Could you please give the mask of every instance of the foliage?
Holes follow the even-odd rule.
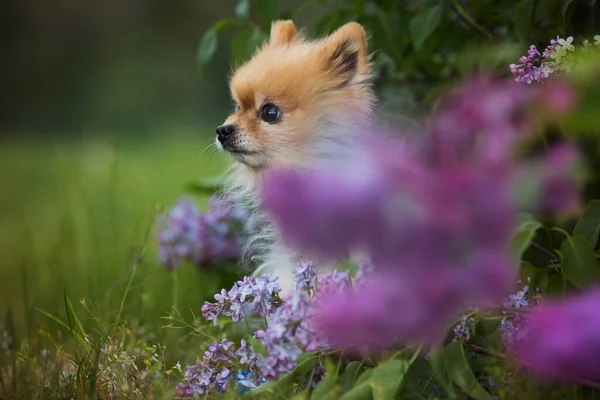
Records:
[[[198,48],[198,64],[201,68],[209,62],[223,33],[231,29],[237,32],[229,45],[233,64],[244,62],[267,37],[272,19],[292,19],[305,28],[307,34],[319,37],[328,34],[346,22],[356,21],[364,25],[370,38],[370,47],[375,65],[376,86],[382,103],[382,110],[392,118],[399,118],[398,114],[412,117],[418,111],[431,106],[447,88],[458,80],[482,71],[507,74],[507,65],[516,60],[521,49],[532,44],[540,45],[557,36],[572,36],[591,39],[597,32],[600,16],[596,2],[585,0],[519,0],[500,0],[468,1],[452,0],[442,1],[430,0],[408,1],[372,0],[335,1],[319,0],[304,0],[291,7],[284,1],[240,0],[234,18],[218,21],[205,32]]]

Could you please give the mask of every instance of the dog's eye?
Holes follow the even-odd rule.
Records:
[[[236,105],[234,111],[235,112],[236,112],[240,111],[241,107],[240,105]]]
[[[262,107],[260,115],[262,120],[268,123],[273,123],[277,122],[280,116],[280,112],[279,108],[272,104],[266,104]]]

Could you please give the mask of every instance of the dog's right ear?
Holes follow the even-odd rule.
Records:
[[[270,39],[270,44],[276,46],[288,44],[296,40],[297,38],[297,33],[296,28],[292,20],[280,20],[278,21],[273,21],[271,26]]]

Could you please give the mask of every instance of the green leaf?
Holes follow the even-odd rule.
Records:
[[[562,0],[562,9],[563,25],[563,29],[567,29],[569,26],[571,22],[577,2],[574,0]]]
[[[231,27],[240,25],[241,23],[240,21],[233,19],[223,19],[214,24],[214,30],[219,34],[226,29]]]
[[[434,375],[436,380],[440,386],[445,392],[449,399],[456,399],[456,395],[450,378],[447,370],[444,355],[445,350],[441,346],[437,345],[432,348],[430,355],[430,361]]]
[[[222,179],[218,177],[209,177],[200,179],[192,183],[187,185],[187,190],[189,191],[196,192],[204,194],[212,194],[219,190],[223,187],[224,183]]]
[[[361,367],[362,367],[363,363],[358,361],[351,361],[346,367],[343,373],[340,377],[340,387],[342,392],[347,391],[353,387],[356,380],[359,375]]]
[[[340,398],[340,400],[369,400],[373,399],[372,389],[369,380],[356,385],[353,389],[343,394]]]
[[[401,61],[405,50],[406,50],[405,31],[404,25],[399,15],[394,13],[387,13],[379,12],[376,18],[375,16],[369,25],[372,25],[371,32],[373,40],[373,44],[379,49],[389,55],[397,65]]]
[[[373,369],[368,369],[360,375],[356,381],[355,385],[352,389],[345,393],[340,397],[340,400],[368,400],[372,399],[372,391],[371,387],[370,380],[373,374]]]
[[[240,0],[237,4],[235,8],[235,15],[239,18],[244,20],[248,19],[249,15],[249,10],[250,4],[249,0]]]
[[[443,9],[441,4],[438,5],[416,14],[410,19],[409,28],[413,41],[414,48],[418,50],[422,46],[425,41],[437,27],[441,21]]]
[[[536,232],[542,225],[530,214],[523,213],[518,215],[518,226],[516,232],[514,233],[510,243],[510,251],[515,261],[520,260],[524,253],[529,247]]]
[[[319,37],[325,36],[330,34],[338,28],[348,22],[356,20],[357,16],[356,12],[354,8],[341,8],[334,12],[325,15],[317,20],[314,27],[315,35]]]
[[[262,23],[265,27],[269,27],[272,21],[276,19],[279,14],[280,8],[280,0],[255,0],[255,4],[259,14]]]
[[[491,335],[496,332],[499,327],[501,323],[502,317],[483,317],[485,318],[480,318],[477,322],[475,327],[475,331],[477,335],[487,336]]]
[[[333,393],[335,390],[334,386],[335,386],[337,375],[328,374],[324,379],[319,382],[313,391],[311,396],[311,400],[323,400],[333,398]]]
[[[76,332],[72,330],[72,328],[61,320],[55,316],[43,310],[36,307],[35,309],[43,314],[47,317],[65,328],[69,330],[82,346],[85,348],[86,352],[91,352],[91,346],[86,342],[85,338]]]
[[[600,270],[598,262],[594,253],[594,250],[589,240],[582,236],[576,236],[572,237],[568,236],[561,246],[561,252],[563,257],[563,261],[562,265],[564,273],[568,280],[574,285],[578,287],[584,287],[593,285],[597,283],[600,276]]]
[[[600,200],[594,200],[585,207],[583,214],[575,226],[573,233],[574,236],[583,236],[587,238],[595,249],[597,245],[600,234]]]
[[[492,400],[492,397],[480,385],[475,375],[471,369],[464,355],[462,344],[458,341],[454,341],[447,346],[444,353],[446,368],[451,378],[456,384],[460,388],[471,397],[478,400]]]
[[[201,73],[202,73],[204,65],[206,65],[212,58],[217,48],[218,42],[218,33],[215,27],[211,27],[208,31],[205,32],[201,40],[197,51],[196,58]]]
[[[544,294],[547,295],[557,295],[563,293],[565,288],[564,282],[564,278],[563,273],[557,272],[549,277]]]
[[[237,33],[233,39],[230,50],[232,60],[238,64],[242,63],[250,58],[255,53],[257,49],[267,38],[266,34],[259,28],[255,27],[251,32],[244,30]]]
[[[523,0],[516,6],[514,26],[515,34],[520,43],[525,45],[529,45],[535,41],[534,38],[532,25],[534,12],[535,0]]]
[[[371,382],[373,397],[374,400],[382,400],[393,399],[404,379],[410,365],[409,361],[402,359],[394,359],[383,362],[374,369],[373,375],[370,380]]]
[[[541,268],[536,267],[532,264],[526,261],[522,261],[519,272],[519,279],[523,282],[527,282],[528,277],[531,281],[529,285],[533,288],[538,288],[543,291],[547,283],[547,278],[548,272],[552,269],[543,267]]]

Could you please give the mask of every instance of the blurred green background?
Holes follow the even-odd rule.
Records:
[[[219,49],[204,74],[211,79],[200,79],[195,57],[200,36],[215,20],[234,13],[235,1],[89,1],[61,0],[49,3],[30,0],[11,0],[3,3],[0,17],[2,58],[0,124],[0,164],[2,180],[0,196],[0,311],[14,320],[17,327],[32,330],[48,321],[35,307],[64,317],[64,289],[75,304],[84,297],[108,323],[114,320],[132,270],[136,249],[148,242],[146,252],[133,279],[132,288],[125,304],[124,316],[135,318],[158,328],[161,318],[173,305],[198,310],[206,294],[218,289],[210,276],[198,274],[193,268],[183,268],[172,275],[156,264],[154,232],[144,239],[160,207],[168,207],[183,193],[186,185],[197,179],[222,173],[228,161],[221,155],[210,151],[200,154],[213,139],[215,126],[224,119],[230,107],[226,78],[230,69],[228,49]]]

